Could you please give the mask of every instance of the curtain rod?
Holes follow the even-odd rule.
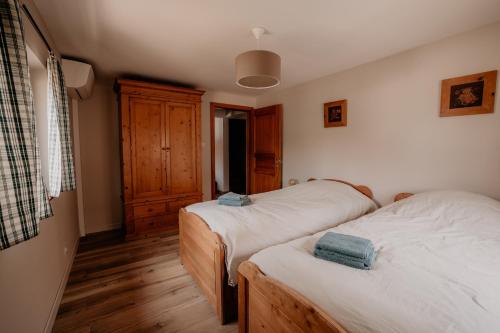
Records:
[[[30,21],[32,25],[35,29],[43,41],[48,50],[48,51],[52,52],[52,49],[50,45],[39,27],[25,4],[23,4],[22,7],[25,13]]]

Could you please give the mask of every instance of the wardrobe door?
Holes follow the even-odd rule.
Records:
[[[131,140],[131,155],[133,198],[140,198],[149,197],[166,194],[167,189],[166,185],[167,181],[166,176],[166,154],[164,149],[166,146],[164,105],[161,101],[137,98],[130,98]]]
[[[184,103],[167,103],[167,111],[168,135],[170,144],[170,148],[167,155],[169,168],[169,172],[168,176],[169,182],[169,195],[193,193],[198,192],[197,167],[197,129],[196,104]]]

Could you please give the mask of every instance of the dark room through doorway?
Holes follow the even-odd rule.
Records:
[[[249,130],[249,110],[243,110],[220,107],[216,107],[213,113],[213,145],[212,149],[213,163],[213,183],[214,190],[213,197],[216,198],[221,195],[228,192],[232,192],[240,194],[249,194],[248,183],[248,164],[249,144],[248,140]]]

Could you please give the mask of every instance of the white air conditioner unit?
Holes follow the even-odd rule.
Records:
[[[64,74],[66,86],[68,90],[68,94],[75,99],[85,99],[90,97],[94,83],[94,74],[92,66],[88,64],[82,62],[66,59],[62,59],[62,66]]]

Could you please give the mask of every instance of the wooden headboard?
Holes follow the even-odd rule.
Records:
[[[325,180],[339,182],[348,185],[352,187],[366,196],[373,200],[374,199],[373,194],[373,193],[369,187],[364,185],[355,185],[346,181],[334,179],[322,179],[320,180]],[[310,178],[306,181],[312,181],[317,180],[316,178]]]
[[[400,192],[402,193],[398,193],[394,198],[394,202],[396,202],[412,196],[414,195],[413,193],[405,192]]]

